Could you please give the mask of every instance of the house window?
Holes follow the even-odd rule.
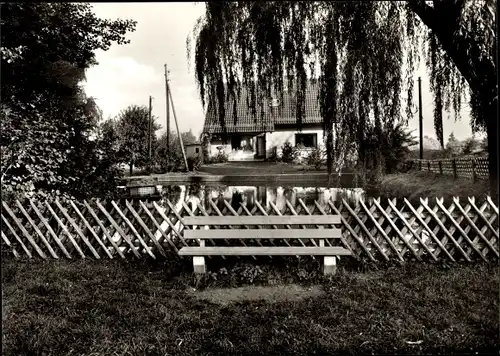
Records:
[[[295,135],[295,139],[296,147],[313,148],[317,148],[317,136],[316,132],[311,134],[297,134]]]
[[[199,154],[197,153],[199,153],[199,149],[197,146],[195,149],[195,153]]]

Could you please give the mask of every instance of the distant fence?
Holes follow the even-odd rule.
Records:
[[[429,171],[435,173],[454,176],[454,178],[460,177],[469,178],[474,180],[481,179],[488,179],[489,175],[488,161],[488,157],[472,157],[470,158],[442,159],[443,160],[412,160],[407,162],[407,169],[410,170]]]
[[[479,205],[473,198],[461,202],[457,199],[447,208],[440,199],[430,201],[422,198],[418,206],[413,206],[407,201],[386,200],[382,202],[378,199],[351,206],[344,200],[337,202],[330,200],[307,205],[299,198],[293,206],[288,200],[284,209],[279,209],[271,201],[265,207],[257,201],[251,210],[244,204],[222,199],[214,200],[207,198],[195,203],[180,200],[174,204],[168,200],[161,203],[137,201],[110,202],[88,201],[56,201],[51,203],[29,200],[7,204],[2,202],[1,221],[2,250],[19,258],[67,259],[82,258],[100,259],[105,258],[176,258],[178,249],[187,245],[196,245],[197,241],[184,239],[183,217],[193,215],[294,215],[341,214],[342,239],[327,240],[325,245],[343,244],[357,258],[368,258],[374,261],[390,259],[428,261],[447,260],[456,261],[499,260],[498,208],[489,197]],[[266,245],[310,245],[312,241],[289,239],[251,242]],[[320,228],[313,225],[308,225],[301,228]],[[221,226],[216,228],[238,228],[235,226]]]

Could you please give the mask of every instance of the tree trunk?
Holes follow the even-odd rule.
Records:
[[[498,133],[497,102],[497,98],[493,102],[488,105],[487,112],[488,116],[487,121],[487,128],[488,150],[489,181],[490,187],[490,195],[493,201],[499,206],[498,167],[498,152],[499,148],[498,143],[499,131]]]
[[[129,164],[129,168],[130,176],[132,176],[133,172],[133,162],[132,160]]]
[[[327,132],[326,148],[327,152],[327,170],[329,177],[330,177],[333,172],[333,167],[334,157],[335,151],[334,153],[333,130],[329,129]]]

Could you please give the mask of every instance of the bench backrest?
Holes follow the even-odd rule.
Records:
[[[339,215],[320,215],[276,216],[257,216],[188,216],[183,218],[184,225],[263,225],[326,225],[339,224],[341,223],[341,219]]]

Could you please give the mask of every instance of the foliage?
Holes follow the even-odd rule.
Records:
[[[265,160],[267,162],[281,162],[281,157],[278,156],[277,147],[275,146],[273,146],[269,155]]]
[[[202,159],[204,163],[207,162],[207,164],[210,160],[209,155],[209,150],[211,139],[211,134],[210,134],[203,132],[200,136],[201,147],[202,153]]]
[[[126,33],[134,30],[135,22],[127,20],[110,21],[97,18],[88,4],[64,3],[3,3],[2,7],[1,30],[2,54],[1,81],[2,102],[0,107],[1,123],[0,143],[2,156],[1,173],[2,188],[20,193],[29,192],[45,195],[66,193],[72,195],[105,194],[107,185],[101,187],[101,183],[113,181],[116,172],[115,163],[103,158],[101,152],[107,145],[98,138],[98,123],[102,116],[100,111],[92,98],[87,98],[80,84],[85,78],[85,70],[95,64],[95,50],[107,50],[114,43],[123,44],[128,42],[125,38]]]
[[[367,148],[368,152],[366,156],[365,169],[374,173],[375,176],[367,176],[368,180],[375,178],[376,175],[385,174],[389,174],[397,170],[407,159],[410,152],[409,147],[417,144],[417,140],[413,137],[411,132],[407,132],[401,124],[397,124],[392,128],[388,128],[377,134],[375,128],[366,133],[366,139],[362,143]],[[383,160],[377,162],[380,158]],[[379,156],[377,152],[381,153]]]
[[[454,154],[458,153],[458,149],[460,145],[460,143],[455,137],[453,132],[451,132],[449,136],[448,141],[446,147],[447,150]]]
[[[289,141],[286,141],[282,147],[281,146],[282,155],[281,153],[281,158],[282,162],[288,163],[292,163],[295,162],[298,157],[299,153],[298,149],[292,145]]]
[[[488,139],[486,136],[481,142],[480,147],[482,150],[487,151],[488,151]]]
[[[429,149],[424,149],[423,154],[423,159],[428,160],[432,160],[445,159],[452,158],[452,151],[447,148],[443,150],[441,149],[437,150]],[[409,152],[407,159],[410,160],[416,160],[420,158],[420,153],[418,149],[417,150],[413,150]]]
[[[192,131],[190,128],[189,131],[185,132],[181,132],[181,135],[184,146],[185,145],[191,144],[198,143],[198,141],[192,132]]]
[[[325,162],[325,151],[319,148],[316,148],[309,153],[306,159],[306,164],[311,167],[315,167],[313,168],[320,171],[321,167]]]
[[[227,154],[223,151],[219,150],[219,152],[214,156],[210,157],[209,162],[207,163],[211,164],[224,163],[228,162],[229,158]]]
[[[149,161],[149,146],[148,142],[149,136],[149,109],[145,106],[130,105],[127,109],[121,111],[117,118],[116,127],[116,131],[120,141],[120,147],[125,156],[126,161],[132,166],[143,167],[147,166]],[[162,127],[156,121],[156,117],[152,116],[152,135],[151,139],[152,145],[152,154],[155,150],[157,145],[157,141],[155,132]]]
[[[442,111],[452,108],[458,119],[463,99],[468,93],[472,116],[471,125],[474,130],[487,130],[490,143],[490,188],[496,191],[497,169],[497,152],[492,149],[497,133],[497,112],[495,0],[463,1],[432,1],[412,0],[405,2],[281,2],[276,1],[216,2],[207,2],[205,15],[200,18],[187,41],[188,57],[191,57],[191,39],[194,39],[195,74],[203,104],[214,105],[223,128],[225,115],[224,102],[231,97],[235,103],[243,86],[251,91],[250,105],[254,107],[273,91],[282,93],[285,79],[289,89],[296,92],[297,123],[301,128],[304,110],[307,76],[319,80],[321,87],[319,98],[326,137],[328,172],[332,172],[335,153],[355,142],[360,160],[364,162],[369,149],[362,144],[371,129],[378,135],[385,128],[404,121],[401,111],[402,90],[407,92],[407,118],[413,117],[413,94],[414,72],[419,65],[422,52],[431,78],[431,89],[434,99],[434,127],[442,146]]]
[[[167,136],[165,131],[160,137],[157,142],[154,159],[155,164],[160,166],[162,172],[168,172],[185,171],[185,165],[180,145],[177,134],[174,132],[170,132],[169,138],[170,144],[167,144]]]
[[[202,164],[202,160],[201,156],[197,155],[196,155],[192,157],[188,157],[187,160],[189,171],[198,171]]]
[[[464,143],[462,150],[462,155],[470,155],[474,149],[476,145],[474,138],[469,138],[465,140]]]

